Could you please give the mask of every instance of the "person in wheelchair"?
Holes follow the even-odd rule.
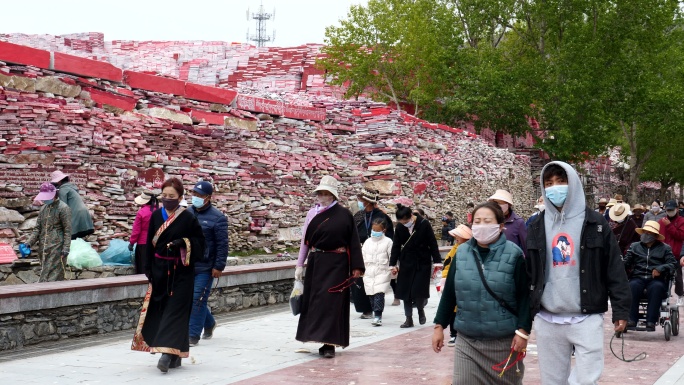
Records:
[[[640,235],[640,242],[635,242],[631,244],[625,256],[624,261],[627,271],[631,271],[629,282],[632,294],[632,300],[629,318],[627,325],[628,330],[636,330],[639,314],[639,299],[643,297],[645,288],[648,301],[647,309],[646,326],[646,331],[655,331],[655,326],[659,318],[661,302],[667,295],[668,282],[677,267],[677,262],[670,247],[663,242],[664,236],[660,234],[660,227],[657,221],[647,221],[642,228],[635,229]]]

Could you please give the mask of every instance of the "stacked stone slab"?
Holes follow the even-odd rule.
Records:
[[[0,205],[12,210],[13,222],[0,220],[0,239],[14,244],[34,227],[37,207],[30,205],[40,183],[56,168],[64,169],[80,189],[95,219],[96,234],[90,238],[101,251],[113,237],[127,239],[136,210],[131,200],[142,187],[156,187],[164,177],[179,176],[189,188],[200,177],[216,184],[215,205],[229,216],[231,249],[242,250],[268,246],[278,250],[298,243],[303,216],[312,203],[311,191],[323,175],[333,175],[341,181],[342,200],[347,203],[363,185],[379,189],[387,212],[393,212],[396,201],[411,201],[427,210],[434,219],[449,209],[464,219],[466,202],[483,200],[499,187],[512,190],[516,206],[526,215],[535,198],[531,186],[528,158],[495,148],[466,130],[431,124],[373,101],[344,101],[328,97],[302,94],[279,95],[252,89],[250,95],[230,91],[120,70],[107,64],[100,66],[70,57],[54,57],[69,73],[26,65],[0,64]],[[97,78],[77,73],[82,70],[101,75]],[[164,172],[157,180],[150,180],[155,170]]]

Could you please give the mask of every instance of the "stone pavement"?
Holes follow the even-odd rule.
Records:
[[[352,305],[351,346],[338,352],[333,360],[320,358],[317,353],[318,344],[303,344],[294,340],[297,318],[292,316],[286,306],[278,305],[222,315],[218,317],[219,325],[212,340],[202,340],[198,346],[191,349],[191,358],[183,360],[183,366],[164,375],[155,368],[158,355],[129,351],[132,331],[55,342],[32,348],[0,353],[0,377],[2,384],[163,384],[171,383],[196,384],[238,384],[242,385],[281,384],[340,384],[349,385],[378,384],[450,384],[454,351],[446,346],[441,354],[433,353],[430,346],[432,331],[431,321],[423,327],[402,330],[398,327],[403,321],[402,306],[386,306],[383,327],[372,327],[369,320],[360,320]],[[609,352],[610,326],[606,320],[606,367],[600,385],[684,384],[684,334],[665,342],[661,328],[654,333],[628,333],[625,342],[625,354],[629,359],[643,351],[648,354],[645,360],[633,363],[620,362]],[[526,360],[525,384],[540,384],[534,332]],[[435,293],[426,309],[429,319],[435,312],[437,297]],[[613,341],[615,352],[620,354],[620,341]],[[309,349],[310,353],[296,353],[301,348]]]

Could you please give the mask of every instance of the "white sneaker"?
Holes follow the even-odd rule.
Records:
[[[451,337],[447,344],[448,347],[453,347],[455,346],[456,338],[457,337]]]
[[[380,317],[375,317],[371,324],[374,326],[382,326],[382,321]]]

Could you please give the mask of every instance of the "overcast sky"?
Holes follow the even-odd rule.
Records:
[[[255,21],[246,17],[248,6],[251,13],[257,12],[261,2],[252,0],[235,1],[221,0],[168,0],[164,1],[154,0],[26,0],[22,1],[3,1],[1,8],[0,33],[52,34],[56,35],[80,32],[103,32],[107,41],[116,40],[213,40],[245,42],[248,28],[251,35],[256,32]],[[276,29],[276,40],[269,46],[294,46],[306,43],[323,43],[325,26],[338,24],[338,20],[346,17],[350,4],[366,4],[368,0],[263,0],[264,10],[271,14],[275,8],[275,20],[267,22],[267,35]]]

